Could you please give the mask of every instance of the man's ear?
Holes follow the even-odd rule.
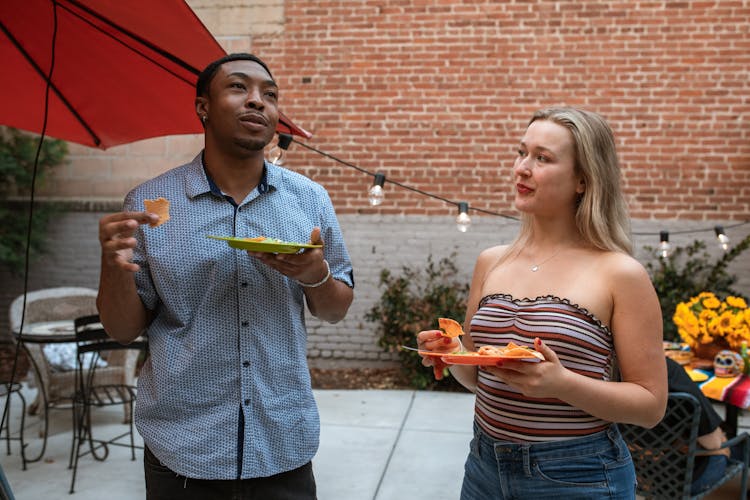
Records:
[[[195,106],[196,112],[199,118],[202,119],[201,117],[208,115],[208,101],[205,97],[201,96],[200,97],[196,97],[195,102]]]

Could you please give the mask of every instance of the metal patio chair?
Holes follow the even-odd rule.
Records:
[[[133,352],[136,359],[141,352],[147,352],[147,341],[142,337],[128,344],[122,344],[110,338],[102,326],[98,315],[90,315],[75,319],[77,354],[76,383],[73,404],[73,422],[74,428],[70,460],[72,471],[70,493],[73,493],[80,458],[89,454],[96,460],[103,461],[109,454],[109,445],[130,447],[131,459],[135,460],[135,450],[142,447],[135,445],[132,413],[136,398],[136,386],[126,381],[112,381],[98,376],[99,371],[105,369],[101,367],[99,361],[103,359],[110,359],[117,353]],[[119,435],[106,439],[95,437],[92,425],[92,410],[115,405],[122,405],[130,413],[126,419],[127,430]],[[127,443],[121,441],[128,437]]]
[[[698,495],[691,495],[691,487],[695,457],[706,454],[697,443],[700,414],[700,404],[694,396],[686,393],[673,392],[669,393],[666,413],[661,422],[651,429],[627,424],[618,424],[632,455],[638,483],[637,494],[649,499],[697,499],[702,498],[718,488],[734,477],[741,475],[740,498],[744,499],[750,455],[750,435],[744,432],[725,442],[722,448],[727,448],[741,443],[744,461],[730,460],[723,477],[714,484],[706,491]]]

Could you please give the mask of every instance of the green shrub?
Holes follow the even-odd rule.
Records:
[[[29,203],[22,198],[30,196],[34,167],[34,162],[39,141],[38,137],[9,128],[2,127],[0,131],[0,218],[3,222],[0,226],[0,265],[19,275],[24,268],[27,237],[29,222]],[[45,139],[42,145],[37,166],[36,187],[41,186],[49,170],[63,163],[67,154],[67,143],[54,139]],[[46,203],[42,205],[35,203],[31,225],[31,236],[29,250],[32,258],[43,252],[45,248],[47,223],[56,210],[53,205]]]
[[[414,269],[404,266],[400,276],[394,276],[387,268],[381,271],[379,286],[384,289],[379,302],[364,316],[368,321],[376,323],[379,336],[379,345],[391,352],[397,352],[401,363],[401,367],[414,387],[420,389],[435,389],[456,390],[462,387],[445,369],[446,375],[440,382],[434,379],[432,369],[421,365],[421,357],[414,351],[400,349],[400,346],[416,347],[416,336],[419,331],[438,328],[437,321],[439,317],[452,318],[462,323],[465,316],[469,285],[457,279],[457,267],[454,263],[456,254],[454,253],[448,258],[443,258],[436,264],[430,255],[424,270]]]
[[[738,278],[727,271],[728,264],[750,247],[750,234],[715,260],[706,250],[706,242],[697,239],[685,247],[677,247],[666,259],[658,258],[645,264],[660,301],[664,332],[664,339],[670,341],[680,341],[677,329],[672,320],[677,305],[704,291],[712,292],[721,297],[728,295],[742,296],[732,287]],[[649,251],[655,253],[653,247],[644,247]]]

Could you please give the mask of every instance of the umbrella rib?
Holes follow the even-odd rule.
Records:
[[[38,74],[50,87],[60,100],[77,120],[85,129],[91,137],[95,145],[99,146],[101,142],[100,138],[96,135],[87,123],[72,106],[62,93],[59,90],[54,83],[50,81],[45,73],[31,56],[10,32],[5,25],[0,20],[0,28],[31,65]]]
[[[199,70],[176,56],[110,20],[87,6],[83,5],[76,0],[65,0],[70,4],[87,13],[93,17],[127,36],[182,68],[195,75],[200,74]],[[68,6],[58,3],[58,5],[99,31],[168,72],[177,78],[182,80],[193,87],[194,83],[184,78],[146,54],[138,50],[124,41],[97,26],[88,19],[84,18],[80,13],[75,12]]]

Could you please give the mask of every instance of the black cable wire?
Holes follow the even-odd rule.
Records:
[[[19,330],[19,338],[16,343],[8,390],[2,417],[0,421],[0,430],[4,427],[6,418],[10,418],[8,412],[12,387],[14,383],[23,336],[23,329],[25,321],[29,271],[30,253],[36,180],[39,160],[46,132],[48,122],[49,102],[52,75],[55,63],[56,43],[58,24],[57,9],[58,5],[56,0],[52,0],[53,8],[53,23],[51,56],[49,72],[46,79],[43,119],[43,123],[33,165],[31,184],[25,254],[22,309]],[[10,425],[7,431],[10,435]]]
[[[376,177],[376,174],[346,161],[340,159],[335,156],[303,143],[293,138],[292,141],[309,150],[317,153],[321,155],[372,177]],[[412,187],[397,181],[394,181],[386,177],[385,181],[407,190],[454,205],[458,207],[460,203],[437,195],[432,194],[417,188]],[[474,207],[469,207],[472,210],[517,221],[520,220],[516,217],[483,209]]]
[[[293,142],[307,149],[372,177],[378,175],[358,166],[311,146],[292,138]],[[405,189],[454,205],[458,207],[460,202],[454,201],[404,184],[400,182],[394,181],[386,177],[385,181]],[[485,209],[474,207],[469,204],[469,210],[489,215],[501,217],[519,222],[519,218]],[[672,231],[669,231],[670,234],[687,234],[714,231],[714,227],[713,228]],[[659,236],[661,232],[632,232],[632,236]],[[750,220],[724,226],[724,229],[731,229],[750,224]]]

